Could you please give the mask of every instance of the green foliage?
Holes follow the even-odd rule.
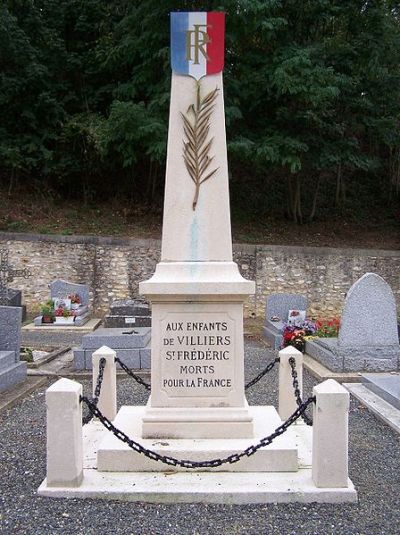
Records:
[[[227,14],[224,86],[233,207],[255,211],[281,210],[298,223],[315,217],[319,209],[343,209],[361,198],[367,207],[372,202],[383,206],[400,191],[400,136],[398,125],[400,106],[400,37],[398,4],[386,1],[266,0],[173,1],[106,0],[6,0],[0,8],[0,179],[11,189],[17,184],[35,184],[40,192],[47,188],[65,197],[78,197],[88,203],[97,198],[128,194],[133,201],[161,202],[162,188],[156,186],[164,174],[168,120],[170,76],[169,53],[169,12],[179,10],[225,10]]]

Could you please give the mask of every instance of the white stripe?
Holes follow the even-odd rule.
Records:
[[[193,61],[189,61],[189,74],[194,77],[198,80],[199,79],[206,74],[206,59],[203,54],[199,51],[199,64],[194,64]],[[194,30],[194,24],[206,25],[207,16],[207,12],[195,12],[189,13],[188,22],[189,26],[188,30]],[[192,59],[194,59],[194,49],[192,49]],[[199,29],[205,31],[206,31],[206,27]]]

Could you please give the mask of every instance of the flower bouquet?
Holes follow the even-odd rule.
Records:
[[[297,325],[291,325],[287,323],[284,323],[283,332],[283,340],[281,345],[281,349],[291,345],[300,351],[304,353],[305,347],[305,342],[307,338],[314,335],[316,331],[316,324],[312,320],[306,319],[301,323]]]

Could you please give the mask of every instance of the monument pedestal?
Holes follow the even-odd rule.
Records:
[[[143,416],[142,437],[147,438],[250,438],[254,436],[253,422],[244,394],[243,302],[255,284],[242,278],[235,263],[231,262],[160,262],[151,280],[140,284],[140,291],[151,299],[153,320],[152,337],[152,396]]]

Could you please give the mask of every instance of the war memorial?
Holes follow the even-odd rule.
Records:
[[[168,503],[183,502],[247,503],[290,502],[355,502],[358,494],[348,476],[348,426],[349,392],[332,378],[316,386],[310,399],[302,400],[302,354],[290,346],[279,353],[279,406],[249,406],[245,397],[243,326],[243,302],[254,290],[254,283],[243,278],[232,258],[232,251],[223,91],[224,41],[224,13],[209,12],[171,13],[171,55],[172,77],[161,259],[152,277],[140,284],[140,291],[152,304],[151,363],[151,396],[146,406],[123,406],[117,411],[116,351],[104,346],[93,352],[93,399],[83,395],[80,383],[67,379],[59,379],[47,390],[47,475],[38,492],[41,496],[114,499]],[[312,408],[313,422],[305,415],[308,407]],[[82,426],[83,408],[90,413]]]

